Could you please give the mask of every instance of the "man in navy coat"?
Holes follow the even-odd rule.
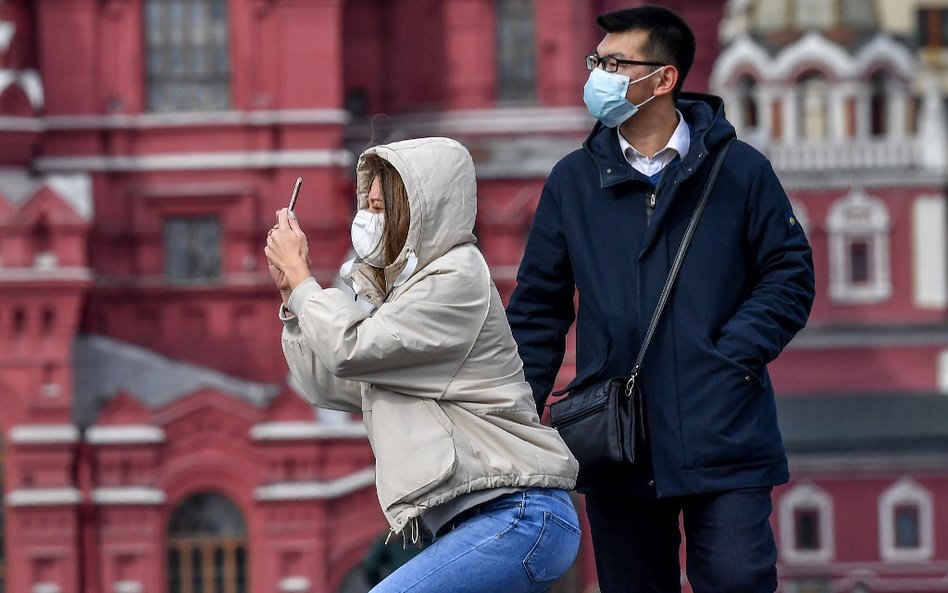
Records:
[[[815,294],[811,249],[769,161],[748,144],[735,140],[724,161],[639,375],[644,397],[647,442],[639,461],[583,488],[602,593],[680,592],[679,520],[686,535],[687,575],[695,593],[773,592],[776,587],[776,547],[770,525],[772,487],[789,479],[767,366],[805,324]],[[693,32],[679,16],[663,8],[645,6],[601,15],[596,21],[607,33],[587,62],[590,73],[583,99],[598,121],[581,148],[563,158],[552,170],[542,192],[507,314],[538,406],[541,412],[562,362],[568,330],[576,320],[577,374],[570,387],[629,374],[673,259],[718,151],[735,134],[718,97],[679,92],[696,52]]]

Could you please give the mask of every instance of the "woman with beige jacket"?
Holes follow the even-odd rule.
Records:
[[[291,371],[316,406],[361,413],[376,457],[377,495],[393,532],[414,543],[430,533],[435,542],[380,583],[372,592],[542,592],[573,563],[579,544],[578,520],[567,491],[574,486],[578,465],[556,431],[541,424],[499,297],[473,233],[476,210],[476,180],[471,156],[461,144],[446,138],[422,138],[373,147],[361,155],[357,167],[357,212],[351,231],[357,259],[342,267],[344,276],[357,295],[319,285],[308,270],[307,242],[292,212],[281,210],[265,250],[275,282],[282,293],[283,350]]]

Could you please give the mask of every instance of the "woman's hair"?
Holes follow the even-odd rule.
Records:
[[[410,221],[410,214],[408,197],[406,188],[400,175],[391,163],[375,155],[367,155],[365,159],[365,164],[368,170],[370,186],[373,179],[378,179],[384,204],[384,223],[382,239],[383,254],[386,262],[391,263],[401,251],[407,239]],[[385,287],[384,272],[379,268],[376,277],[380,287]]]

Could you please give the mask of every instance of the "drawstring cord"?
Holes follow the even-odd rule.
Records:
[[[407,536],[404,529],[401,533],[402,537],[403,549],[407,549],[409,544],[416,547],[420,547],[422,542],[421,525],[418,517],[412,517],[405,529],[408,531]],[[397,532],[391,527],[383,545],[388,545],[391,538]]]

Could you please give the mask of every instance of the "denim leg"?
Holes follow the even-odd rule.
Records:
[[[484,505],[481,510],[435,542],[376,586],[370,593],[532,593],[544,591],[571,566],[578,550],[580,535],[577,516],[567,493],[561,490],[531,489],[526,491],[505,495]]]

